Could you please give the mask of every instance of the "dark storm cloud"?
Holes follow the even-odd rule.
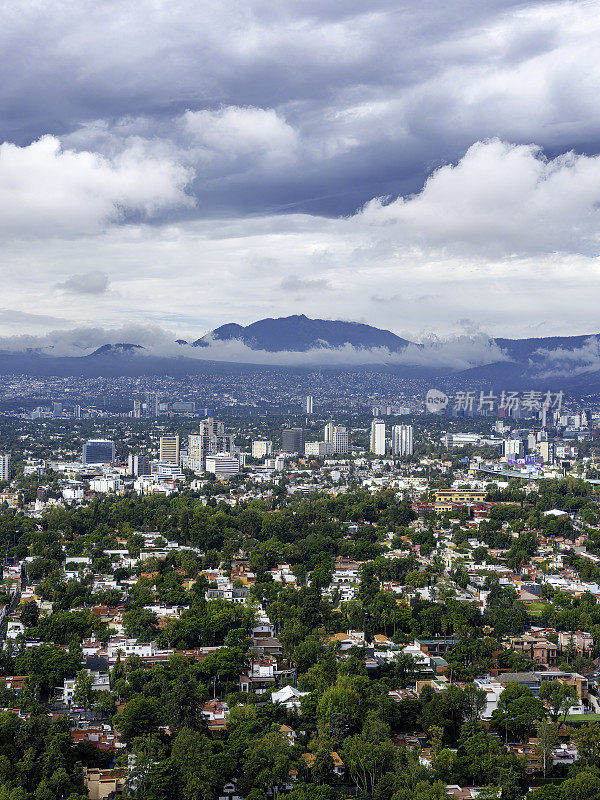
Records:
[[[431,168],[460,157],[473,142],[491,136],[565,150],[585,142],[589,150],[600,136],[600,112],[595,101],[596,52],[588,52],[580,40],[585,34],[585,8],[550,2],[392,2],[254,2],[229,0],[217,3],[177,2],[56,2],[48,5],[22,0],[13,4],[0,33],[5,70],[0,95],[3,138],[24,145],[42,134],[53,133],[77,147],[112,155],[131,144],[131,136],[176,155],[196,171],[192,191],[197,200],[195,210],[183,209],[186,216],[295,210],[329,214],[348,214],[374,196],[405,194],[419,189]],[[223,147],[209,129],[224,108],[233,109]],[[182,123],[187,109],[194,115],[209,114],[196,131]],[[236,126],[235,115],[256,117]]]

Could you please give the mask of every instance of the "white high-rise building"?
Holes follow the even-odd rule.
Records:
[[[199,432],[188,437],[188,462],[191,469],[197,472],[204,472],[207,456],[226,453],[232,454],[235,450],[234,437],[225,433],[224,423],[208,418],[201,422]]]
[[[254,440],[252,443],[252,457],[258,459],[263,458],[272,454],[273,449],[273,445],[272,441],[262,440]]]
[[[10,480],[11,474],[11,453],[2,453],[0,456],[0,481],[6,481]]]
[[[375,418],[371,424],[370,449],[371,453],[378,455],[385,455],[386,451],[386,428],[385,423],[382,419]]]
[[[308,416],[309,415],[313,413],[313,397],[308,395],[305,399],[305,412]]]
[[[392,428],[392,452],[394,455],[405,456],[413,455],[413,427],[410,425],[394,425]]]

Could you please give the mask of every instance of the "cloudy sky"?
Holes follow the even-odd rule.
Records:
[[[38,334],[85,325],[152,325],[192,337],[230,320],[245,324],[260,318],[295,313],[368,322],[413,339],[482,331],[497,335],[534,336],[599,332],[600,146],[600,2],[512,2],[508,0],[369,0],[218,0],[52,0],[13,0],[2,4],[0,108],[0,206],[1,266],[0,335]]]

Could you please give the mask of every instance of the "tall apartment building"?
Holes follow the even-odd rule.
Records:
[[[252,442],[252,457],[258,459],[263,458],[272,454],[273,446],[272,441],[262,440],[256,440]]]
[[[180,457],[180,443],[178,435],[172,435],[170,436],[164,436],[160,437],[160,444],[159,461],[162,463],[174,464],[179,465]]]
[[[525,452],[525,448],[522,440],[518,438],[510,438],[503,441],[503,455],[510,459],[520,458],[524,456]]]
[[[6,481],[10,480],[11,474],[11,453],[2,453],[0,456],[0,481]]]
[[[413,454],[413,427],[410,425],[404,425],[394,425],[392,428],[392,452],[394,455],[405,456],[409,456]]]
[[[283,452],[292,453],[304,453],[304,430],[301,428],[287,428],[282,430],[282,448]]]
[[[385,455],[386,451],[386,428],[385,423],[382,419],[375,418],[371,424],[370,447],[371,454],[380,455]]]
[[[313,397],[308,395],[305,399],[305,412],[308,416],[309,415],[313,413]]]
[[[115,462],[115,445],[113,441],[102,439],[92,439],[84,442],[82,458],[84,465],[101,464],[109,464]]]
[[[206,458],[212,455],[224,453],[232,454],[235,450],[234,437],[225,433],[224,424],[211,418],[206,418],[200,424],[198,433],[192,434],[188,437],[188,461],[190,468],[197,472],[204,472],[206,465]]]

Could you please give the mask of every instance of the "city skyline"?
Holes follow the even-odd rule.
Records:
[[[450,337],[476,331],[503,336],[546,336],[596,332],[600,114],[595,101],[598,66],[594,47],[600,25],[597,3],[513,2],[406,4],[401,8],[385,0],[369,4],[279,4],[275,11],[259,2],[212,4],[138,2],[128,10],[117,2],[44,5],[18,0],[5,20],[1,35],[6,77],[1,90],[0,190],[4,301],[0,310],[0,337],[79,329],[92,324],[110,329],[129,324],[156,331],[204,332],[230,320],[245,324],[264,317],[297,313],[367,322],[419,341],[428,333]]]

